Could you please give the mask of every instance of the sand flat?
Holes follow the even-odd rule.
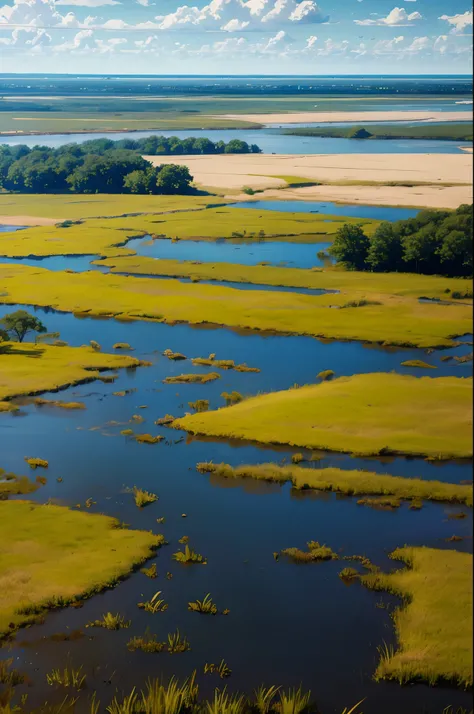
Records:
[[[198,184],[210,187],[233,189],[249,186],[253,188],[273,188],[287,185],[281,176],[290,176],[327,183],[334,182],[351,182],[358,183],[371,182],[386,183],[393,182],[438,184],[447,183],[472,185],[472,154],[464,153],[440,155],[436,154],[369,154],[275,155],[259,154],[191,156],[145,157],[154,164],[173,163],[187,165]]]
[[[370,122],[384,122],[417,121],[436,122],[473,121],[473,110],[461,111],[418,111],[336,111],[332,112],[324,111],[280,113],[256,114],[233,114],[219,115],[223,118],[234,119],[263,124],[276,124],[280,125],[302,123],[328,123],[351,122],[357,123]]]
[[[51,218],[22,215],[14,216],[4,215],[0,215],[0,225],[23,226],[46,226],[53,225],[64,220],[64,218]]]

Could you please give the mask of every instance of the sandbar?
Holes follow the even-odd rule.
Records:
[[[232,114],[220,115],[220,118],[237,119],[266,125],[271,124],[276,124],[280,125],[302,123],[327,123],[352,122],[356,123],[388,121],[396,122],[401,121],[421,121],[432,122],[473,121],[473,112],[469,111],[439,111],[435,112],[425,111],[361,111],[357,112],[345,111],[325,111],[255,114]]]

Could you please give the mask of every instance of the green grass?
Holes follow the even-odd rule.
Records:
[[[36,615],[54,607],[64,606],[114,585],[137,565],[150,557],[154,549],[162,544],[162,538],[147,532],[129,530],[117,527],[117,521],[109,517],[75,511],[55,505],[39,505],[22,501],[0,502],[0,634],[5,634],[28,622],[31,615]]]
[[[382,656],[375,675],[377,679],[387,678],[396,680],[400,683],[421,680],[434,684],[445,681],[467,687],[472,685],[472,555],[449,550],[439,550],[434,548],[405,546],[394,551],[390,556],[395,560],[402,560],[408,567],[389,574],[380,573],[362,576],[361,580],[366,586],[376,590],[386,590],[403,598],[405,603],[393,614],[398,641],[398,649],[382,648]]]
[[[212,600],[210,593],[207,593],[201,602],[201,600],[192,601],[188,603],[188,610],[200,613],[206,614],[210,614],[214,615],[218,613],[218,609],[216,605]]]
[[[163,612],[168,609],[168,605],[160,596],[162,591],[157,591],[152,597],[149,601],[138,603],[138,607],[145,610],[146,612],[150,612],[151,614],[155,614],[159,612]]]
[[[47,391],[55,391],[63,387],[99,379],[101,370],[125,367],[134,367],[143,364],[139,360],[126,356],[99,353],[88,347],[56,347],[44,344],[38,345],[24,342],[20,343],[0,343],[0,355],[2,366],[0,376],[0,412],[15,409],[9,400],[16,396],[32,395]]]
[[[290,482],[293,488],[300,490],[309,490],[331,491],[351,496],[365,495],[378,496],[389,496],[411,501],[428,500],[444,502],[461,503],[472,506],[472,489],[469,485],[453,484],[416,478],[406,478],[362,470],[349,470],[334,468],[305,468],[292,465],[282,466],[272,463],[239,466],[234,468],[226,464],[215,464],[211,462],[197,463],[197,470],[202,473],[212,473],[224,478],[251,478],[280,483]]]
[[[384,125],[370,124],[363,128],[372,135],[365,140],[378,139],[424,139],[463,141],[472,141],[473,137],[472,125],[465,123],[445,122],[447,123],[435,124],[425,123],[413,126],[382,124]],[[338,127],[322,127],[315,128],[310,127],[302,128],[293,128],[284,130],[285,135],[316,137],[351,138],[354,131],[363,127],[358,126]]]
[[[404,454],[430,456],[439,459],[456,458],[470,458],[472,454],[471,422],[472,379],[451,377],[432,378],[426,377],[419,378],[391,373],[368,373],[252,397],[230,407],[186,416],[173,421],[172,427],[195,434],[232,439],[237,438],[272,444],[279,444],[365,455]]]
[[[355,293],[317,296],[285,292],[242,290],[221,286],[183,283],[179,281],[128,277],[88,272],[73,274],[20,265],[0,265],[0,281],[4,292],[0,299],[3,303],[50,306],[81,316],[112,317],[119,319],[152,319],[173,324],[182,321],[194,324],[210,323],[230,327],[341,339],[352,339],[398,345],[431,347],[452,345],[452,336],[468,333],[472,329],[471,306],[462,304],[442,305],[427,302],[423,304],[411,297],[394,296],[389,293],[390,279],[386,284],[387,291],[378,297],[384,304],[367,306],[359,310],[328,309],[328,305],[345,303]],[[339,281],[347,285],[349,273],[332,271],[329,280],[334,286]],[[50,348],[65,356],[72,347]],[[370,285],[370,277],[355,273],[361,285],[364,279]],[[393,286],[405,282],[397,276],[391,279]],[[384,277],[377,276],[378,286],[384,286]],[[121,355],[113,355],[114,359],[132,359]],[[324,284],[326,273],[317,273]],[[408,284],[414,285],[413,276],[409,276]]]
[[[195,563],[202,564],[206,564],[207,562],[206,558],[200,554],[195,551],[186,544],[184,550],[175,552],[172,557],[175,561],[186,564]]]
[[[205,262],[197,264],[191,261],[184,261],[136,256],[111,258],[100,261],[99,265],[107,266],[112,273],[129,273],[133,275],[157,275],[170,277],[189,278],[194,281],[209,280],[249,283],[257,285],[270,285],[286,287],[322,289],[353,293],[360,299],[365,295],[391,295],[416,298],[423,297],[449,299],[449,293],[464,290],[470,285],[469,279],[421,275],[410,273],[377,273],[349,271],[338,269],[308,269],[254,265],[250,266],[222,262],[216,263]],[[338,303],[338,295],[331,295],[330,299],[334,304]],[[341,303],[347,300],[347,295],[341,298]],[[443,305],[437,305],[437,314],[441,314],[438,309]]]
[[[86,625],[88,627],[99,627],[104,628],[110,630],[115,630],[130,628],[131,620],[125,620],[124,616],[118,613],[114,614],[110,612],[106,612],[102,617],[102,618],[91,622]]]

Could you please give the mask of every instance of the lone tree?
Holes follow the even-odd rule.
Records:
[[[7,338],[13,336],[21,343],[28,332],[42,333],[46,332],[46,328],[40,320],[23,309],[6,315],[0,321],[0,334],[7,335]]]

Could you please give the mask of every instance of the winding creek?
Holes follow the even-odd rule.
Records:
[[[461,356],[473,351],[468,343],[446,350],[397,349],[300,337],[267,336],[219,328],[82,318],[48,309],[34,310],[47,327],[74,347],[96,339],[107,352],[118,342],[131,343],[134,356],[151,361],[153,366],[118,371],[114,384],[97,381],[72,387],[44,398],[85,401],[86,410],[76,411],[34,406],[29,399],[17,401],[22,406],[17,414],[0,414],[1,467],[25,474],[24,456],[33,454],[49,460],[48,482],[31,496],[34,500],[73,505],[94,499],[90,511],[110,513],[133,527],[163,532],[170,544],[157,552],[158,579],[152,581],[138,571],[118,587],[86,601],[82,608],[50,612],[44,623],[19,632],[8,654],[35,686],[21,685],[17,691],[28,694],[29,706],[40,705],[48,696],[44,673],[68,663],[84,666],[89,685],[103,701],[109,701],[116,687],[126,692],[156,675],[185,677],[208,662],[224,660],[232,670],[229,687],[249,691],[262,683],[309,688],[322,712],[338,712],[365,697],[364,710],[368,714],[399,714],[406,711],[440,714],[445,706],[470,706],[471,695],[460,690],[419,684],[407,687],[371,680],[378,660],[377,645],[396,643],[391,615],[398,599],[340,581],[340,561],[301,566],[272,558],[272,552],[313,539],[329,545],[340,554],[362,553],[384,568],[394,567],[387,554],[402,544],[454,547],[444,540],[454,534],[467,537],[454,545],[460,550],[472,550],[472,519],[452,520],[448,516],[464,511],[464,507],[426,502],[420,511],[410,511],[406,505],[390,513],[357,506],[356,499],[332,494],[296,493],[286,486],[247,480],[225,480],[195,472],[196,462],[212,460],[233,465],[287,460],[299,449],[263,447],[244,442],[190,438],[185,433],[155,426],[153,421],[167,413],[178,416],[189,410],[188,402],[205,397],[213,409],[223,405],[222,391],[251,395],[315,381],[318,372],[332,368],[337,376],[391,370],[419,376],[471,375],[473,362],[440,361],[443,355]],[[228,242],[154,241],[144,238],[127,243],[141,255],[184,259],[221,260],[248,265],[267,259],[300,267],[317,265],[316,252],[329,244],[260,243],[237,245]],[[457,483],[471,478],[471,463],[436,462],[396,457],[374,459],[321,451],[308,466],[334,466]],[[169,360],[161,354],[167,347],[193,358],[210,354],[260,368],[261,373],[220,372],[222,378],[207,384],[163,384],[164,377],[190,372],[209,372],[209,368]],[[179,656],[128,651],[125,644],[131,636],[143,634],[147,627],[161,636],[178,628],[191,642],[191,651]],[[182,567],[170,558],[183,534],[189,536],[191,545],[209,559],[206,567]],[[1,260],[53,269],[89,270],[91,257]],[[187,602],[210,593],[220,608],[230,608],[229,617],[203,618],[187,611]],[[85,630],[85,624],[108,611],[119,612],[133,621],[129,630]],[[136,485],[159,494],[159,501],[140,511],[124,488]],[[153,616],[138,609],[136,604],[159,590],[169,605],[168,611]],[[139,432],[162,433],[167,441],[150,446],[119,435],[128,426]],[[83,633],[76,641],[51,642],[51,635],[78,630]],[[422,359],[437,370],[401,368],[401,361]],[[202,693],[209,696],[221,680],[200,676]],[[0,317],[24,305],[0,305]],[[145,418],[142,425],[128,423],[135,413]],[[123,398],[112,393],[130,390]],[[260,287],[235,284],[241,289]]]

